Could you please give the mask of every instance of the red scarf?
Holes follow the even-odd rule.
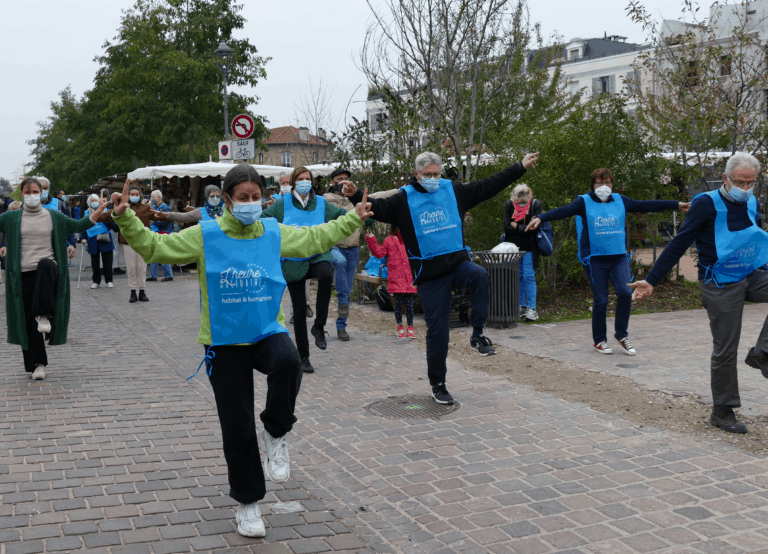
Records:
[[[529,200],[527,204],[523,205],[519,205],[513,201],[514,208],[514,212],[513,219],[518,222],[524,219],[527,214],[532,200]]]

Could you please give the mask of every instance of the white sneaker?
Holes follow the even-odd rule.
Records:
[[[93,289],[97,289],[101,286],[100,285],[99,283],[92,283],[91,287],[89,288]]]
[[[236,515],[237,531],[240,535],[248,537],[256,537],[258,538],[265,537],[265,527],[260,511],[256,502],[249,504],[240,504],[236,510]]]
[[[113,288],[113,283],[111,282],[109,282],[106,284],[107,288]]]
[[[38,324],[38,332],[45,334],[46,333],[50,333],[51,329],[51,324],[47,316],[36,316],[35,318]]]
[[[37,380],[44,380],[46,376],[45,369],[44,371],[44,366],[40,364],[38,364],[32,374],[32,379]]]
[[[612,350],[607,344],[607,342],[603,341],[603,342],[595,344],[594,347],[595,350],[603,354],[612,354]]]
[[[525,314],[525,318],[530,321],[534,321],[538,320],[539,317],[537,311],[533,309],[529,308],[528,308]]]
[[[633,356],[637,353],[630,343],[627,337],[621,339],[614,335],[614,337],[620,345],[623,352],[628,355]]]
[[[267,477],[274,483],[281,483],[287,481],[290,477],[290,472],[289,457],[285,437],[275,438],[270,435],[265,428],[263,432],[263,440],[265,449],[264,470]]]

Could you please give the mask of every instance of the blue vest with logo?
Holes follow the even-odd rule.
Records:
[[[311,226],[320,225],[325,223],[325,199],[321,196],[316,196],[316,205],[313,211],[302,210],[296,207],[293,202],[293,194],[283,194],[283,203],[284,211],[283,224],[298,228],[305,226]],[[308,261],[316,256],[308,258],[283,258],[283,261]]]
[[[54,197],[50,203],[44,205],[45,208],[52,211],[59,211],[59,199]]]
[[[712,275],[706,282],[714,280],[716,285],[720,287],[725,283],[731,283],[740,281],[754,271],[768,263],[768,234],[756,225],[757,201],[752,195],[747,203],[747,212],[753,225],[740,231],[729,231],[727,221],[727,207],[718,190],[702,193],[710,196],[716,209],[715,232],[715,243],[718,260],[714,265],[706,268],[706,276]]]
[[[202,221],[210,221],[215,220],[208,213],[208,212],[205,206],[204,206],[200,208],[200,210]]]
[[[88,238],[93,238],[99,235],[104,234],[109,234],[109,230],[104,223],[99,222],[85,231]],[[90,209],[86,209],[84,217],[88,217],[90,213]],[[109,211],[108,209],[104,211]]]
[[[281,242],[279,224],[274,218],[261,219],[265,233],[256,239],[234,239],[226,235],[215,220],[201,221],[204,244],[206,283],[208,294],[208,306],[212,340],[212,345],[249,344],[255,343],[270,335],[287,332],[286,328],[279,324],[277,320],[286,283],[280,266],[280,254]]]
[[[463,242],[462,224],[454,191],[453,184],[450,180],[441,179],[439,188],[434,193],[422,193],[418,191],[410,184],[404,187],[417,241],[419,246],[421,257],[408,256],[412,259],[426,260],[442,255],[458,252],[465,249]]]
[[[626,241],[625,220],[626,216],[624,204],[619,194],[612,193],[613,202],[599,203],[594,201],[589,194],[581,195],[586,207],[587,228],[590,244],[590,256],[600,256],[626,254]],[[581,235],[583,231],[584,224],[581,217],[577,215],[576,220],[578,245],[581,249]],[[583,257],[580,251],[578,255],[582,264],[587,264],[588,257]]]

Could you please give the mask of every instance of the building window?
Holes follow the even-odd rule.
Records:
[[[579,81],[572,81],[570,85],[570,91],[572,95],[574,95],[578,94],[579,90]]]
[[[259,164],[263,164],[264,160],[264,153],[259,153],[258,159],[259,163]]]
[[[720,76],[727,76],[731,75],[732,71],[732,55],[723,55],[720,59]]]
[[[599,77],[599,92],[602,93],[609,93],[610,91],[610,78],[609,76]]]
[[[371,114],[370,123],[370,128],[371,132],[381,132],[383,127],[384,114],[382,113]]]
[[[283,167],[292,167],[291,160],[291,153],[289,152],[282,152],[281,158],[281,162]]]
[[[568,52],[568,59],[575,59],[579,57],[579,49],[573,49]]]

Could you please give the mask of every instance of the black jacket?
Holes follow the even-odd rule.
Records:
[[[509,242],[517,245],[520,250],[533,253],[533,267],[537,270],[539,263],[539,252],[536,238],[537,230],[533,230],[526,232],[525,229],[533,217],[540,215],[543,211],[541,202],[537,199],[533,199],[531,208],[523,220],[517,223],[517,227],[512,227],[511,223],[514,211],[514,203],[509,199],[505,205],[504,220],[505,242]]]
[[[510,167],[490,177],[467,184],[453,183],[459,213],[462,220],[462,232],[465,213],[470,209],[498,194],[525,173],[522,163],[518,162]],[[405,191],[384,199],[369,199],[372,205],[373,219],[380,222],[396,225],[400,231],[409,256],[421,257],[413,223]],[[466,250],[443,255],[427,260],[410,260],[411,269],[418,277],[414,283],[416,285],[446,276],[454,271],[462,263],[470,259]],[[418,192],[428,194],[413,176],[409,182]],[[363,192],[359,190],[349,199],[355,205],[362,201]]]

